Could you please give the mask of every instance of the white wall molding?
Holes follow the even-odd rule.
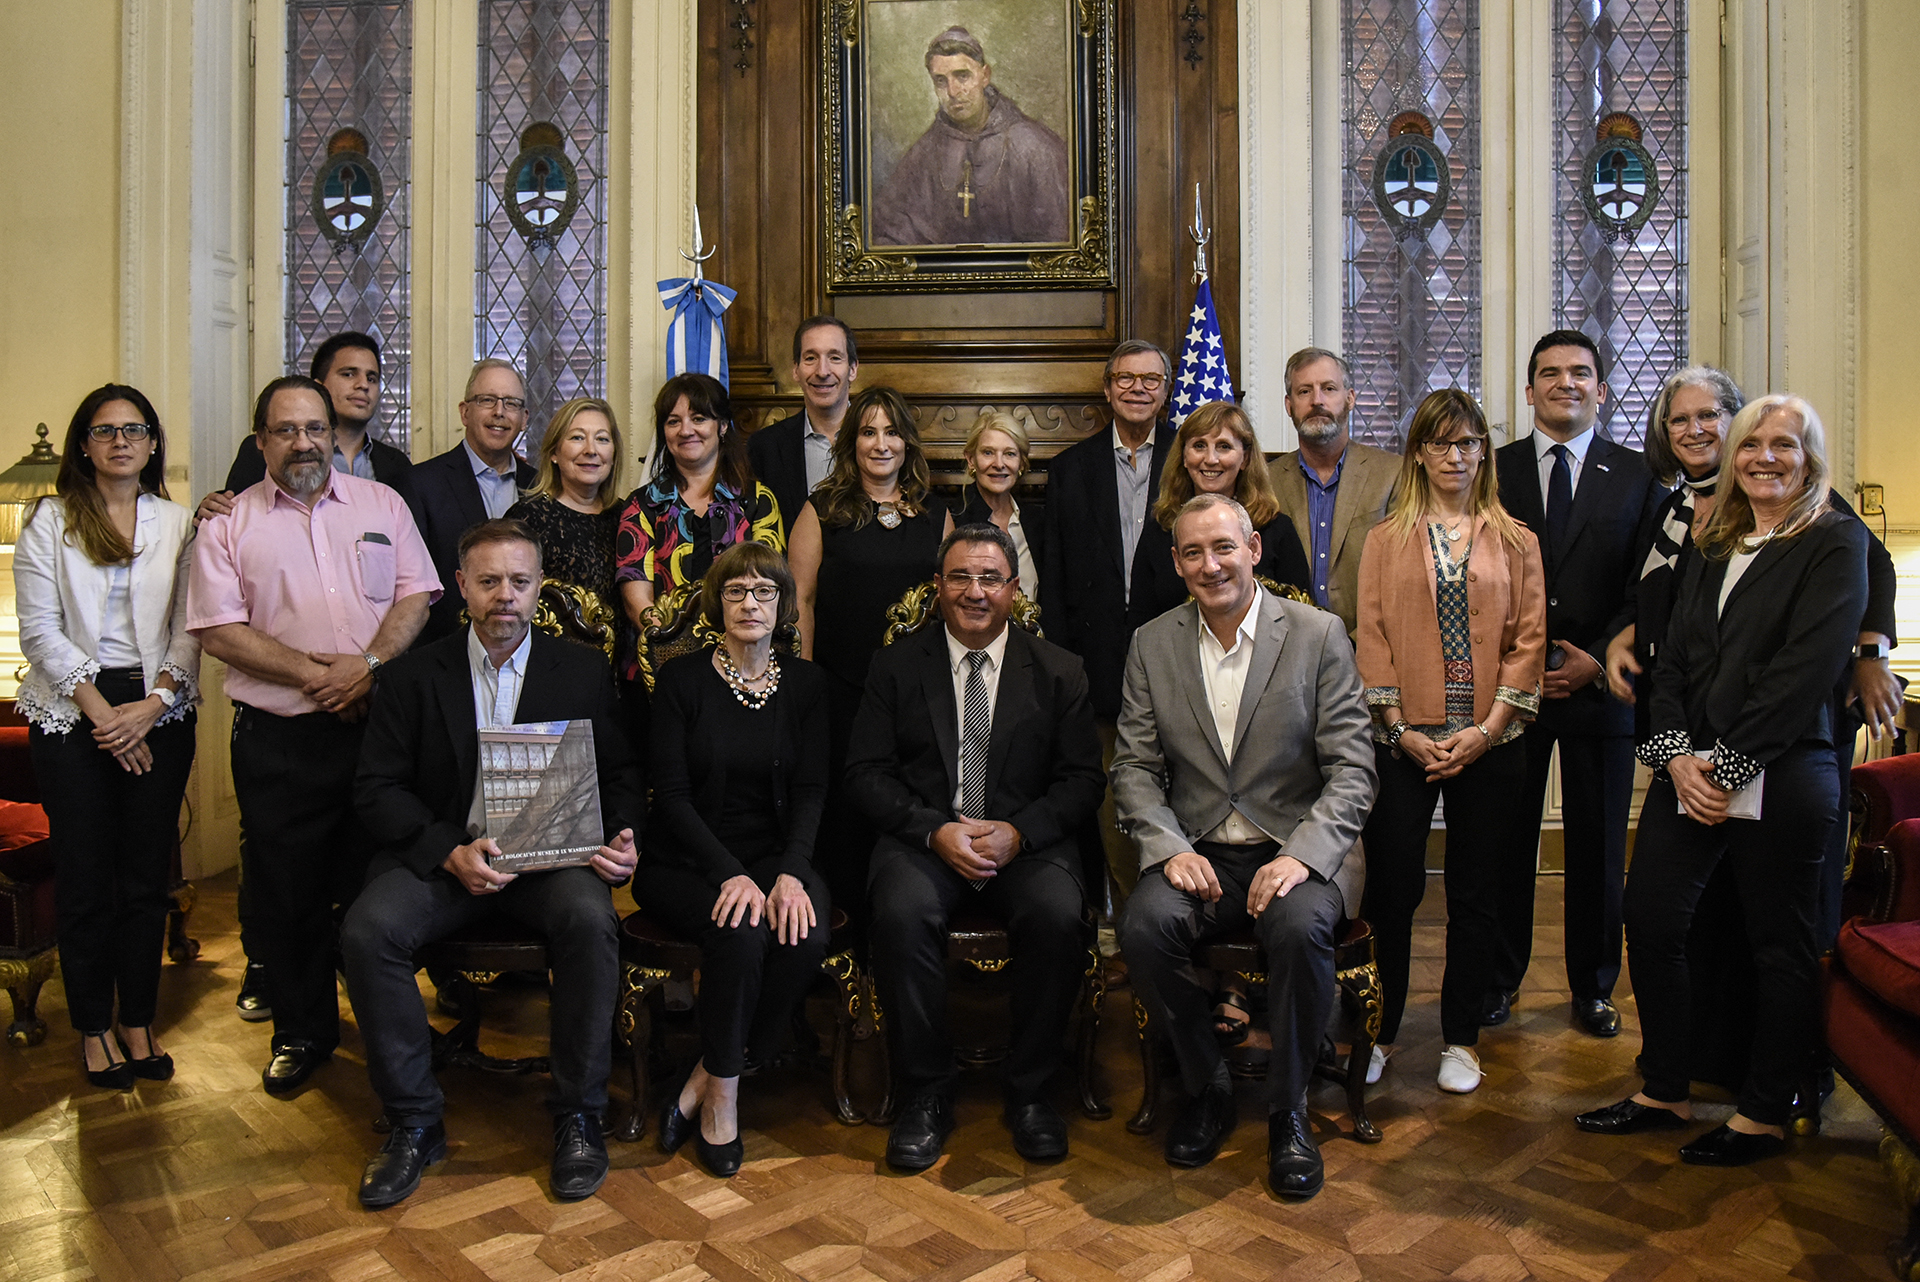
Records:
[[[1295,439],[1284,409],[1284,363],[1290,352],[1315,340],[1313,221],[1319,204],[1313,76],[1314,9],[1306,4],[1243,0],[1239,7],[1240,49],[1238,79],[1241,104],[1241,375],[1244,401],[1265,450],[1292,449]],[[1333,167],[1338,182],[1338,85],[1336,79]],[[1339,345],[1337,323],[1328,345]],[[1301,174],[1313,173],[1315,181],[1303,184]],[[1336,31],[1339,0],[1332,0]],[[1331,285],[1338,298],[1338,275]]]

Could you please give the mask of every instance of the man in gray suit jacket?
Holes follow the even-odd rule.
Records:
[[[1287,410],[1300,441],[1300,449],[1279,454],[1269,465],[1269,475],[1282,511],[1289,516],[1308,556],[1311,574],[1308,586],[1317,604],[1339,615],[1350,636],[1356,631],[1359,565],[1367,533],[1385,514],[1400,472],[1401,457],[1350,440],[1349,420],[1355,399],[1349,367],[1343,358],[1327,349],[1308,347],[1291,355],[1285,369]]]
[[[1211,1026],[1208,993],[1189,961],[1196,942],[1252,925],[1269,964],[1269,1170],[1276,1195],[1311,1198],[1323,1184],[1323,1167],[1306,1112],[1307,1086],[1334,1000],[1334,940],[1340,920],[1358,907],[1365,869],[1356,845],[1378,785],[1355,655],[1334,615],[1260,592],[1253,577],[1260,544],[1245,509],[1228,497],[1201,494],[1176,519],[1174,557],[1194,599],[1138,629],[1128,656],[1112,778],[1120,824],[1139,847],[1141,878],[1118,930],[1136,991],[1172,1042],[1190,1101],[1169,1130],[1165,1153],[1174,1166],[1199,1166],[1211,1160],[1236,1122],[1232,1084]]]

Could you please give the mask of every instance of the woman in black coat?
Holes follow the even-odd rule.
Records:
[[[704,1166],[723,1179],[738,1171],[742,1151],[737,1118],[738,1083],[749,1053],[763,1061],[779,1050],[792,1009],[818,972],[828,943],[830,906],[826,884],[813,867],[813,853],[826,793],[828,724],[825,675],[812,663],[773,653],[773,638],[798,614],[794,583],[781,555],[762,544],[744,541],[722,552],[703,578],[702,610],[722,636],[720,644],[665,664],[655,683],[651,732],[653,805],[635,885],[636,898],[657,921],[700,940],[702,981],[697,1003],[703,1056],[663,1114],[661,1147],[671,1153],[690,1137]]]
[[[1579,1128],[1611,1135],[1685,1127],[1691,1116],[1689,1048],[1693,993],[1687,951],[1689,930],[1702,890],[1723,861],[1739,889],[1755,964],[1754,1028],[1749,1066],[1733,1117],[1680,1149],[1682,1160],[1701,1165],[1741,1165],[1780,1153],[1795,1094],[1808,1079],[1818,1038],[1818,972],[1815,924],[1821,852],[1839,813],[1834,692],[1845,677],[1867,599],[1866,530],[1830,504],[1823,427],[1811,406],[1796,396],[1767,396],[1743,408],[1729,429],[1713,513],[1684,569],[1656,669],[1650,729],[1638,755],[1657,772],[1643,812],[1624,904],[1628,955],[1642,1026],[1642,1090],[1622,1102],[1576,1117]]]
[[[1010,534],[1018,554],[1016,568],[1019,590],[1033,602],[1039,599],[1038,567],[1043,555],[1044,507],[1038,502],[1017,502],[1013,493],[1030,466],[1030,440],[1019,420],[1009,413],[988,410],[979,415],[969,431],[964,448],[967,468],[966,479],[954,508],[955,528],[974,523],[990,523]]]

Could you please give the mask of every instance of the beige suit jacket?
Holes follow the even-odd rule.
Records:
[[[1351,638],[1357,627],[1359,564],[1367,532],[1386,515],[1401,465],[1401,457],[1351,440],[1347,447],[1336,498],[1330,547],[1329,606],[1340,618]],[[1269,464],[1270,476],[1282,512],[1289,516],[1311,563],[1313,554],[1306,480],[1296,450],[1280,454]]]

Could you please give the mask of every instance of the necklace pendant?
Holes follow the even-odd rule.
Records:
[[[878,505],[877,516],[882,526],[890,530],[898,528],[904,519],[895,504],[889,502]]]
[[[1452,542],[1458,542],[1461,536],[1460,531],[1449,527],[1446,532],[1447,539]]]

